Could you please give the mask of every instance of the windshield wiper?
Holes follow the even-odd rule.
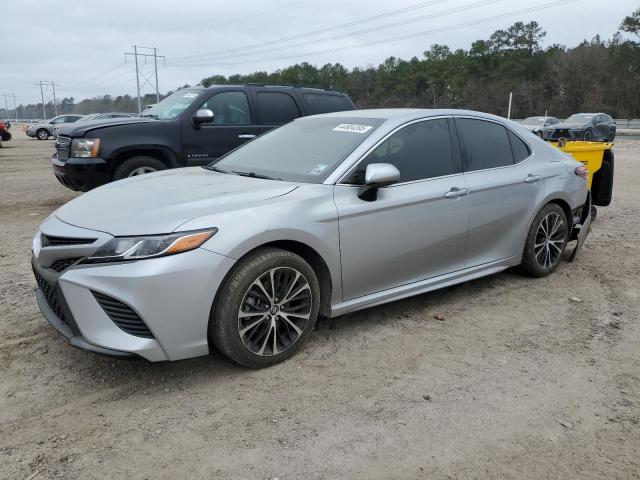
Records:
[[[231,173],[241,176],[262,179],[275,180],[282,181],[283,179],[266,175],[260,174],[253,172],[247,172],[231,171]]]
[[[219,168],[214,165],[208,165],[201,167],[208,170],[215,171],[221,173],[227,174],[236,173],[225,170]]]

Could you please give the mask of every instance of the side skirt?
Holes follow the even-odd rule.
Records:
[[[416,282],[360,297],[333,305],[331,311],[331,317],[335,317],[363,309],[406,298],[475,279],[494,274],[521,263],[521,254],[509,258],[461,270],[447,274]]]

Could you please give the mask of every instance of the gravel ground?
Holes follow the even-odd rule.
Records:
[[[48,164],[54,142],[27,139],[16,125],[12,129],[15,138],[0,150],[0,366],[0,479],[172,478],[245,479],[385,479],[444,478],[541,479],[640,478],[640,162],[640,142],[621,139],[614,147],[617,155],[615,195],[611,207],[601,209],[584,249],[574,264],[564,262],[553,276],[535,281],[509,272],[320,323],[301,353],[286,363],[259,372],[243,369],[218,356],[160,364],[112,360],[72,348],[45,321],[36,307],[29,261],[31,237],[44,217],[76,195],[57,183]]]

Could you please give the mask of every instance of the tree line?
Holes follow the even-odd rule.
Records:
[[[483,111],[507,116],[509,92],[513,94],[512,117],[520,118],[547,113],[562,118],[579,111],[602,111],[619,118],[640,118],[640,42],[624,38],[619,31],[608,40],[596,37],[571,48],[556,44],[543,48],[541,44],[547,34],[536,21],[527,23],[517,22],[505,29],[495,31],[489,38],[474,41],[469,49],[452,50],[446,45],[434,44],[421,56],[407,60],[391,57],[378,66],[348,68],[338,63],[318,67],[306,62],[290,66],[271,73],[260,71],[245,75],[213,75],[202,80],[199,85],[260,83],[275,85],[297,85],[334,89],[348,93],[359,108],[387,107],[462,108]],[[128,95],[114,97],[105,95],[75,102],[74,98],[63,98],[58,106],[58,113],[87,113],[113,111],[134,112],[137,108],[136,98]],[[621,22],[620,31],[631,33],[640,39],[640,8]],[[42,104],[19,106],[19,117],[38,118],[42,116]],[[155,95],[146,95],[143,104],[155,103]],[[47,106],[47,116],[53,116],[53,104]]]

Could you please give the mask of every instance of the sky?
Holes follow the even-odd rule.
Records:
[[[325,0],[318,2],[287,0],[258,1],[186,0],[176,1],[154,0],[57,0],[53,2],[30,2],[23,0],[2,0],[0,11],[0,94],[15,94],[18,105],[40,102],[40,86],[33,85],[42,80],[56,82],[56,98],[74,97],[77,101],[99,95],[136,94],[135,67],[132,56],[125,57],[125,52],[132,52],[134,44],[158,49],[159,92],[171,90],[188,83],[192,85],[211,75],[271,71],[303,61],[318,65],[338,62],[348,67],[377,65],[390,56],[406,59],[418,57],[434,43],[445,44],[453,49],[470,47],[471,43],[515,22],[536,20],[547,33],[544,43],[573,46],[598,34],[605,38],[612,37],[624,17],[640,6],[639,0],[456,0]],[[152,79],[154,59],[139,57],[141,73]],[[155,92],[155,84],[142,87],[142,94]],[[44,88],[45,102],[52,98],[51,87]],[[151,49],[139,49],[140,53],[153,54]],[[9,109],[13,108],[13,97],[8,97]],[[0,96],[0,105],[4,108],[4,97]]]

